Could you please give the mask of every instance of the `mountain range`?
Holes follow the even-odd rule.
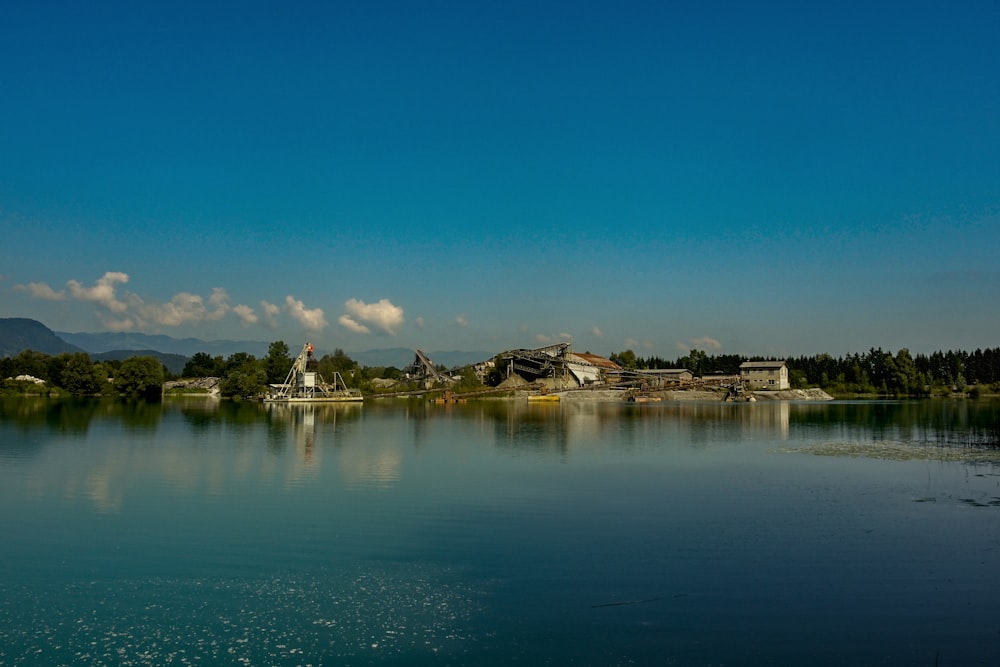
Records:
[[[179,373],[188,358],[199,352],[226,357],[238,352],[246,352],[259,358],[267,355],[270,342],[226,340],[207,341],[195,338],[179,339],[164,335],[118,332],[86,333],[54,332],[39,321],[26,318],[0,318],[0,357],[14,356],[24,350],[29,349],[51,355],[86,352],[96,359],[122,359],[138,354],[156,356],[173,372]],[[373,367],[388,366],[403,368],[414,361],[415,349],[397,347],[346,353],[363,366]],[[491,358],[495,353],[480,351],[432,351],[424,353],[435,363],[450,368],[476,363]],[[296,355],[300,348],[296,345],[289,344],[292,356]],[[316,350],[320,356],[334,351]]]
[[[70,343],[56,334],[43,324],[35,320],[26,318],[0,318],[0,357],[9,357],[14,356],[24,350],[28,349],[50,355],[56,355],[64,353],[76,353],[85,352],[83,348]]]

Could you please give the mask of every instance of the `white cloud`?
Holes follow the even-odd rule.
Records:
[[[396,335],[404,320],[404,312],[402,308],[393,304],[387,299],[382,299],[376,303],[367,304],[357,299],[349,299],[344,306],[346,311],[337,321],[346,328],[357,333],[369,333],[371,326],[389,335]]]
[[[116,293],[117,285],[127,283],[130,278],[127,274],[120,272],[107,272],[97,281],[93,287],[85,287],[76,280],[69,280],[67,284],[73,297],[79,300],[93,302],[103,306],[114,313],[124,313],[128,307],[125,302],[118,300]]]
[[[456,324],[461,327],[468,327],[468,322],[467,318],[463,315],[458,315],[455,319]]]
[[[573,336],[567,333],[560,333],[556,335],[549,335],[540,333],[535,335],[535,340],[539,343],[545,346],[566,342],[572,342]]]
[[[136,328],[136,323],[132,318],[117,319],[109,318],[99,314],[98,317],[105,328],[112,332],[117,332],[130,331]]]
[[[639,340],[632,338],[626,338],[624,342],[626,349],[630,349],[634,351],[639,350],[643,350],[650,351],[656,349],[653,343],[647,340]]]
[[[243,326],[249,326],[255,324],[260,320],[252,308],[243,304],[239,304],[232,308],[233,312],[239,317]]]
[[[423,317],[417,317],[414,321],[414,322],[417,327],[417,328],[422,329],[425,327],[425,321]]]
[[[295,299],[290,294],[286,298],[286,306],[291,316],[295,319],[309,332],[319,332],[326,328],[328,324],[324,317],[323,310],[319,308],[309,309],[305,308],[303,302]]]
[[[230,309],[228,304],[229,296],[226,290],[221,287],[214,287],[212,293],[208,300],[209,305],[213,307],[214,310],[208,312],[206,316],[208,320],[221,320]]]
[[[708,350],[719,350],[722,348],[722,344],[717,340],[707,336],[702,336],[704,337],[694,338],[689,341],[694,347],[701,348]]]
[[[149,303],[142,303],[139,307],[139,311],[143,320],[162,326],[179,326],[186,323],[201,321],[205,317],[206,309],[201,296],[185,292],[180,292],[172,297],[171,301],[163,304]]]
[[[25,285],[17,285],[13,288],[16,290],[29,292],[32,297],[45,300],[56,301],[65,301],[68,297],[65,291],[61,290],[57,292],[44,282],[32,282]]]
[[[602,338],[603,337],[603,333],[599,327],[595,325],[592,330],[592,334],[596,337],[598,338]]]
[[[277,327],[277,316],[280,311],[280,307],[263,300],[260,303],[264,319],[267,325],[272,328]]]
[[[145,303],[137,295],[129,295],[129,302],[137,311],[137,323],[141,325],[149,323],[159,326],[175,327],[187,324],[195,324],[205,321],[218,321],[230,310],[227,291],[222,288],[214,288],[207,305],[202,296],[186,292],[177,293],[167,303]]]
[[[364,325],[359,323],[346,314],[342,314],[338,319],[338,323],[345,328],[355,333],[366,334],[370,333],[370,329]]]

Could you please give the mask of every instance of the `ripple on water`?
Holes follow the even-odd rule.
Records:
[[[885,441],[859,442],[860,441],[831,442],[778,448],[771,451],[781,453],[802,453],[826,456],[858,457],[899,461],[924,460],[954,462],[1000,464],[1000,450],[993,448],[953,445],[942,445],[931,443],[921,443],[883,440]]]
[[[91,582],[46,587],[0,586],[0,665],[112,664],[117,665],[318,665],[374,663],[395,657],[443,656],[463,653],[478,639],[472,623],[482,613],[489,590],[462,581],[446,570],[399,566],[332,574],[306,574],[264,579],[197,578]]]

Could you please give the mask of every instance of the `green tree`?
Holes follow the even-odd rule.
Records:
[[[697,377],[704,376],[710,372],[707,353],[693,348],[687,355],[677,360],[680,367],[689,370]]]
[[[324,355],[319,361],[319,372],[327,379],[332,378],[334,372],[339,372],[345,377],[353,376],[354,372],[359,369],[359,365],[352,359],[341,349],[337,348],[332,355]]]
[[[49,355],[28,349],[20,352],[13,359],[11,376],[24,375],[29,375],[44,380],[49,381],[48,370],[48,363]]]
[[[472,365],[467,365],[460,370],[461,379],[450,387],[454,392],[462,392],[478,390],[484,387]]]
[[[228,374],[228,373],[240,368],[249,363],[256,363],[257,361],[255,356],[246,352],[236,352],[228,357],[225,362],[224,368],[224,372]]]
[[[246,398],[258,395],[264,388],[267,383],[267,375],[262,363],[253,358],[251,354],[250,357],[241,364],[230,369],[220,382],[219,389],[221,396],[232,398]]]
[[[221,357],[213,357],[207,353],[203,352],[198,352],[193,355],[185,365],[181,373],[182,377],[194,378],[199,377],[219,377],[222,373],[223,362]]]
[[[263,361],[266,375],[266,383],[282,383],[286,378],[292,363],[289,347],[285,342],[279,340],[271,343],[267,355]]]
[[[638,360],[635,352],[630,349],[628,349],[620,353],[613,353],[609,358],[609,360],[626,369],[636,369],[638,364]]]
[[[912,395],[924,393],[925,389],[921,380],[915,363],[908,349],[904,347],[897,352],[894,362],[893,373],[893,385],[897,393],[900,393]]]
[[[77,396],[100,394],[107,383],[107,377],[101,364],[93,364],[86,353],[76,353],[68,356],[63,367],[60,385],[70,393]]]
[[[159,360],[151,356],[134,356],[123,361],[115,377],[115,386],[118,393],[131,398],[154,398],[160,395],[164,379],[163,368]]]

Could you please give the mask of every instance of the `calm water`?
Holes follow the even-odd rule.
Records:
[[[161,405],[17,400],[0,403],[0,665],[302,665],[437,664],[666,665],[1000,665],[1000,468],[968,444],[996,438],[1000,409],[996,402],[526,405],[523,401],[440,406],[419,402],[289,408],[173,399]]]

